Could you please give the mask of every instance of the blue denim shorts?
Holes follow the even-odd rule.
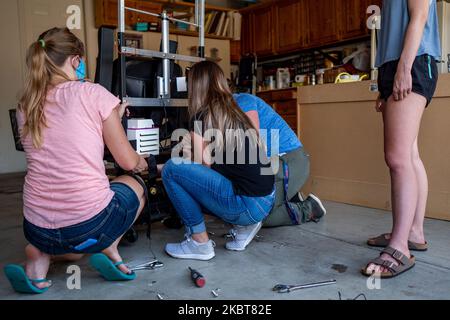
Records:
[[[109,205],[101,212],[90,220],[71,226],[58,229],[47,229],[38,227],[25,220],[23,227],[25,236],[29,243],[36,247],[41,251],[50,255],[60,255],[72,253],[79,254],[90,254],[100,252],[111,246],[114,242],[128,231],[132,226],[135,220],[140,204],[140,202],[135,192],[127,185],[120,183],[112,183],[111,188],[115,194]],[[79,250],[76,248],[90,239],[98,241],[89,247]]]

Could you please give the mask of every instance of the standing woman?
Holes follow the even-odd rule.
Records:
[[[436,87],[438,75],[436,61],[441,55],[439,36],[436,0],[384,0],[383,4],[377,63],[379,70],[379,87],[380,95],[376,105],[377,110],[383,114],[385,143],[385,154],[386,162],[390,170],[392,195],[393,228],[391,234],[385,234],[367,241],[370,246],[386,247],[379,257],[370,262],[362,271],[366,276],[377,274],[384,278],[392,278],[412,268],[415,264],[415,259],[410,250],[423,251],[427,250],[423,227],[428,193],[427,175],[419,153],[418,142],[419,130],[423,113],[433,97]]]
[[[105,143],[120,166],[127,171],[143,171],[148,167],[145,160],[134,151],[126,138],[120,119],[127,107],[101,86],[85,81],[84,44],[67,29],[54,28],[42,34],[30,47],[27,53],[27,78],[19,107],[18,118],[22,141],[26,154],[28,168],[24,186],[24,219],[23,228],[25,236],[29,243],[25,249],[26,257],[25,269],[18,265],[7,265],[4,270],[7,277],[16,291],[24,293],[44,293],[52,283],[46,279],[51,261],[55,259],[72,261],[80,259],[83,254],[99,253],[91,257],[91,264],[108,280],[133,280],[136,276],[123,263],[117,247],[122,236],[133,224],[144,205],[144,189],[130,176],[118,177],[110,186],[103,162]]]
[[[186,226],[187,235],[185,241],[166,245],[166,252],[172,257],[182,259],[211,260],[215,255],[214,246],[207,233],[203,213],[210,213],[235,226],[232,231],[233,239],[226,244],[226,249],[234,251],[243,251],[261,228],[262,222],[269,214],[273,206],[275,195],[273,172],[267,159],[265,147],[260,144],[258,130],[236,103],[234,99],[223,72],[217,64],[205,61],[194,65],[189,73],[189,113],[192,123],[190,133],[193,160],[175,158],[166,163],[162,173],[163,183],[175,208]],[[207,152],[211,142],[204,134],[211,130],[216,130],[215,153]],[[233,148],[233,141],[237,142]]]

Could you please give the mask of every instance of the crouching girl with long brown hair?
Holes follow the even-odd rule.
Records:
[[[267,159],[265,147],[260,141],[258,130],[236,103],[229,88],[223,72],[218,65],[212,62],[202,62],[193,66],[189,73],[189,113],[191,120],[190,134],[193,160],[174,158],[165,165],[162,174],[164,184],[175,207],[186,227],[187,232],[185,242],[166,245],[166,252],[173,257],[183,259],[209,260],[215,256],[214,243],[208,238],[203,213],[210,213],[233,225],[232,238],[226,245],[227,250],[243,251],[260,229],[263,221],[269,214],[273,206],[275,194],[274,189],[274,177]],[[214,139],[208,139],[208,132],[215,132]]]

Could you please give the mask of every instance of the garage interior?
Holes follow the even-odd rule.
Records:
[[[382,4],[381,0],[206,0],[204,21],[206,59],[217,62],[233,85],[254,94],[272,106],[298,136],[311,158],[311,173],[301,193],[319,195],[328,213],[320,222],[274,228],[263,228],[244,253],[229,252],[224,248],[227,225],[219,219],[207,216],[206,221],[211,237],[216,243],[216,258],[208,262],[176,260],[165,255],[164,244],[183,237],[183,229],[172,229],[157,220],[152,223],[150,250],[145,226],[136,225],[137,239],[123,242],[119,250],[129,265],[137,265],[155,257],[165,265],[160,269],[137,271],[138,279],[132,282],[106,282],[90,267],[88,256],[77,263],[82,273],[81,290],[67,288],[69,262],[51,264],[49,276],[53,283],[51,290],[43,295],[23,295],[14,292],[4,274],[0,272],[0,299],[9,300],[191,300],[281,300],[285,299],[314,300],[364,299],[373,300],[450,300],[450,147],[447,141],[450,131],[450,2],[437,0],[442,51],[437,88],[433,100],[424,115],[419,138],[420,149],[429,177],[429,194],[424,232],[431,247],[427,252],[416,254],[416,268],[398,278],[381,282],[380,287],[373,287],[359,270],[380,251],[366,244],[366,238],[388,232],[392,226],[390,176],[384,160],[383,121],[373,108],[378,94],[373,88],[375,82],[371,59],[375,38],[367,24]],[[16,149],[9,111],[17,108],[19,93],[24,83],[26,48],[44,31],[53,27],[80,22],[80,28],[71,30],[85,43],[88,78],[94,81],[98,72],[99,38],[102,29],[113,30],[116,37],[119,17],[117,0],[10,0],[0,3],[0,38],[9,48],[2,51],[0,97],[0,216],[3,222],[0,228],[0,269],[10,263],[23,263],[25,258],[23,248],[28,244],[23,234],[23,188],[27,167],[25,154]],[[171,22],[169,39],[177,43],[179,56],[196,56],[199,49],[199,33],[189,24],[194,22],[195,1],[161,0],[126,0],[126,6],[153,13],[167,12],[187,22]],[[125,40],[128,46],[144,50],[160,51],[162,31],[159,18],[136,11],[127,11],[125,18]],[[282,294],[271,290],[278,283],[302,284],[336,280],[335,285]],[[189,279],[188,266],[200,271],[207,280],[206,288],[198,289]],[[353,54],[363,66],[351,74],[343,61]],[[175,61],[184,72],[193,63],[186,61]],[[255,65],[249,75],[243,66],[250,61]]]

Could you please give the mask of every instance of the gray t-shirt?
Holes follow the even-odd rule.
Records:
[[[408,0],[384,0],[381,15],[381,29],[378,34],[378,48],[376,66],[379,67],[388,62],[400,59],[403,49],[404,41],[409,23],[410,19],[409,13]],[[418,51],[417,56],[427,54],[433,57],[437,60],[440,60],[441,52],[436,0],[423,0],[429,1],[430,7],[428,19],[424,31],[421,43]]]

